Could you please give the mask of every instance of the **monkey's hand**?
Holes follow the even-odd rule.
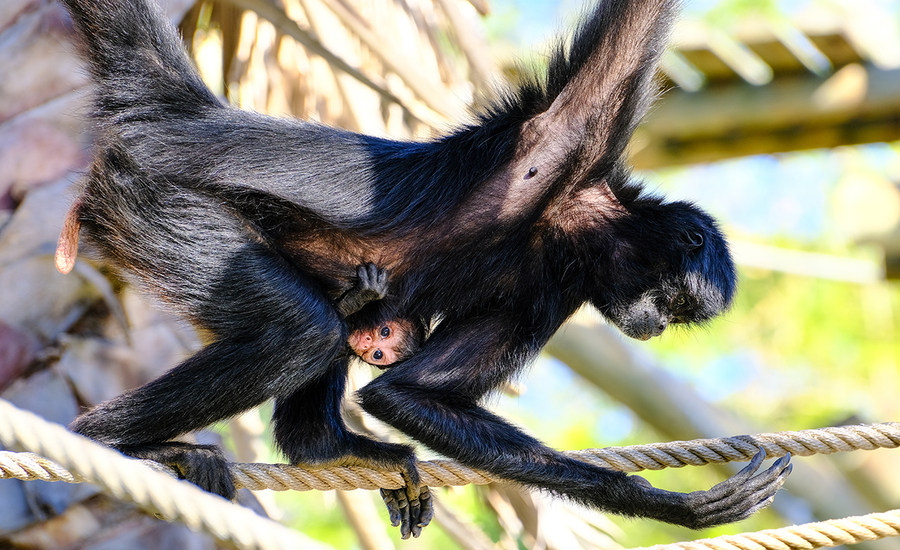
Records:
[[[358,291],[365,291],[371,300],[375,300],[384,298],[388,291],[388,282],[387,271],[376,266],[375,264],[370,263],[366,265],[362,265],[357,268],[357,273],[359,278]]]
[[[764,449],[760,448],[759,452],[752,458],[749,464],[735,475],[706,491],[698,491],[686,494],[669,492],[651,487],[649,483],[641,478],[634,480],[649,489],[664,502],[658,509],[663,513],[657,519],[685,526],[694,529],[700,529],[742,520],[771,504],[777,491],[783,484],[792,469],[789,454],[779,459],[768,469],[758,475],[754,475],[765,458],[766,454]]]
[[[388,291],[388,278],[387,271],[378,267],[374,264],[370,263],[366,265],[361,265],[356,269],[359,281],[356,286],[345,293],[339,300],[337,305],[339,313],[345,317],[357,312],[370,302],[384,298]]]
[[[351,454],[332,462],[316,464],[317,467],[334,466],[357,466],[387,471],[399,471],[406,485],[398,489],[380,489],[381,495],[387,507],[392,525],[400,527],[402,538],[417,537],[421,534],[422,528],[429,524],[434,514],[433,501],[428,487],[422,486],[417,465],[417,460],[411,448],[404,445],[378,442],[359,437],[370,446],[364,457]],[[304,464],[299,461],[291,461],[295,464]]]
[[[420,485],[418,472],[413,465],[410,470],[401,472],[406,483],[405,487],[398,489],[381,489],[381,495],[387,507],[392,526],[400,526],[401,536],[404,540],[411,536],[417,537],[421,534],[422,528],[429,524],[434,514],[432,498],[428,487]]]

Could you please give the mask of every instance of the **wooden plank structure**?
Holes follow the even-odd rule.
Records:
[[[712,161],[742,156],[876,142],[900,141],[900,36],[890,16],[870,11],[869,3],[859,14],[822,11],[806,14],[797,26],[785,20],[760,19],[744,21],[736,33],[728,34],[707,24],[687,22],[676,29],[675,49],[665,56],[662,70],[668,90],[656,104],[632,143],[632,159],[638,169]]]

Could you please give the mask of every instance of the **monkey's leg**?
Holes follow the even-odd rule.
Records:
[[[167,442],[183,433],[201,428],[218,420],[232,417],[297,384],[299,379],[306,378],[321,370],[320,365],[306,359],[313,355],[309,348],[294,347],[294,358],[265,355],[265,344],[279,346],[270,340],[256,343],[227,341],[213,343],[168,373],[144,386],[98,406],[76,419],[71,427],[75,431],[118,449],[132,456],[150,459],[175,466],[183,477],[205,489],[231,499],[234,495],[234,489],[221,452],[214,447]],[[315,347],[329,348],[328,341],[318,340]],[[332,350],[344,343],[336,338]]]
[[[167,298],[188,304],[194,320],[211,331],[217,340],[158,379],[94,408],[75,420],[71,429],[130,454],[175,465],[186,478],[204,488],[230,498],[234,493],[224,462],[211,448],[167,443],[173,437],[238,414],[272,397],[286,396],[324,375],[346,346],[346,328],[327,298],[276,255],[259,244],[250,243],[236,248],[232,254],[213,253],[229,251],[198,247],[194,249],[211,255],[201,260],[214,268],[191,270],[189,257],[171,268],[181,277],[169,287]],[[206,239],[205,243],[232,242],[224,226],[216,226],[217,234]],[[215,220],[215,214],[208,213],[205,220]],[[172,243],[169,250],[185,243]]]
[[[433,507],[427,487],[421,487],[414,451],[409,446],[378,441],[350,431],[342,419],[340,407],[345,390],[348,363],[346,357],[334,361],[328,372],[288,396],[277,398],[273,415],[275,441],[292,464],[311,466],[362,466],[379,469],[400,471],[407,484],[405,488],[397,490],[382,490],[394,526],[399,525],[404,540],[411,535],[417,537],[433,517]]]

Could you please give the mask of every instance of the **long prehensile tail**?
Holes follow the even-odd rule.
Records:
[[[203,82],[190,60],[176,31],[152,0],[62,0],[71,16],[80,39],[85,47],[91,73],[97,87],[95,99],[95,116],[103,123],[121,123],[133,120],[151,120],[173,116],[183,116],[204,109],[221,106],[219,101]]]
[[[188,56],[176,31],[152,0],[61,0],[71,15],[95,84],[93,114],[107,140],[112,136],[140,138],[143,134],[138,123],[185,117],[222,105],[202,81]],[[78,246],[82,197],[75,201],[65,219],[55,258],[56,268],[66,274],[74,267]]]

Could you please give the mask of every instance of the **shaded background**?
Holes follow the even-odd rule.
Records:
[[[523,379],[492,401],[493,407],[557,448],[572,449],[894,420],[897,416],[899,293],[893,280],[900,272],[900,2],[884,0],[689,0],[660,75],[665,93],[633,140],[631,157],[650,189],[696,202],[714,213],[727,229],[740,270],[741,286],[732,312],[700,329],[671,332],[649,343],[626,341],[588,310],[577,315]],[[156,376],[199,346],[189,328],[117,280],[105,267],[81,259],[70,276],[56,274],[51,258],[74,180],[89,162],[87,83],[64,11],[51,0],[3,0],[0,14],[0,396],[64,425],[86,407]],[[401,138],[426,138],[444,131],[492,95],[496,82],[520,78],[522,67],[543,64],[546,40],[573,21],[580,6],[575,1],[499,0],[241,0],[209,2],[170,0],[167,5],[210,87],[233,104],[258,111],[309,118],[357,131]],[[697,533],[648,521],[611,518],[543,496],[503,486],[438,490],[438,519],[417,541],[400,542],[374,492],[244,494],[248,505],[337,548],[544,548],[553,549],[630,547],[761,529],[898,507],[897,450],[795,459],[795,470],[773,508],[739,524]],[[178,525],[168,525],[99,494],[89,486],[0,480],[0,549],[215,548],[221,544]],[[205,442],[224,441],[235,460],[276,462],[266,429],[268,410],[264,408],[195,436]],[[707,488],[728,475],[731,469],[708,467],[648,473],[646,477],[663,488],[685,491]],[[350,407],[347,414],[356,426],[389,438],[399,437]],[[354,384],[362,384],[374,374],[364,365],[353,370]],[[865,547],[900,548],[899,541],[888,539]]]

